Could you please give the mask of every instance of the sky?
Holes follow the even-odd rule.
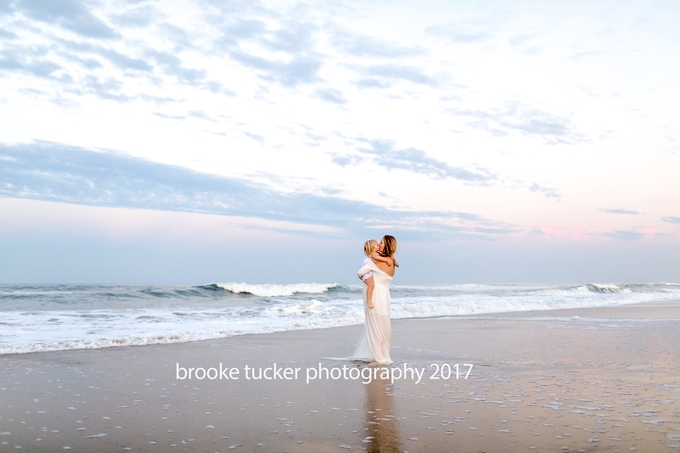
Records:
[[[365,240],[390,234],[398,238],[399,282],[680,282],[680,58],[680,4],[674,1],[339,1],[335,2],[178,0],[152,1],[0,0],[0,283],[57,283],[354,282]]]

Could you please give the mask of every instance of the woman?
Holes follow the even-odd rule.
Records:
[[[373,308],[367,307],[367,299],[366,286],[362,284],[365,315],[365,325],[359,342],[354,352],[348,360],[357,360],[379,365],[388,365],[393,362],[390,357],[391,334],[390,315],[390,307],[391,299],[389,289],[390,284],[398,264],[394,258],[397,247],[397,240],[392,236],[384,235],[379,244],[379,251],[382,256],[390,258],[391,263],[385,263],[373,260],[359,270],[358,274],[360,278],[368,272],[373,272],[374,286],[372,298]]]

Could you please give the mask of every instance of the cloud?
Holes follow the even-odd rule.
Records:
[[[360,139],[359,141],[368,144],[369,148],[357,148],[359,152],[372,157],[373,162],[389,170],[399,169],[440,179],[455,179],[473,183],[486,184],[497,178],[487,170],[479,168],[475,170],[470,170],[459,167],[455,167],[427,155],[424,151],[414,148],[397,149],[394,141],[386,140],[372,140]],[[347,165],[355,162],[353,157],[336,157],[332,161],[341,165]]]
[[[91,49],[96,50],[96,53],[102,56],[121,69],[130,69],[148,72],[153,70],[153,66],[149,64],[146,60],[131,57],[111,49],[99,48],[94,47]]]
[[[315,91],[315,97],[325,101],[337,104],[344,104],[348,102],[341,91],[331,88],[320,88]]]
[[[156,116],[160,118],[178,120],[182,120],[186,118],[186,115],[169,115],[159,112],[154,112],[153,115]]]
[[[46,78],[52,77],[54,73],[62,69],[62,66],[52,61],[45,59],[36,59],[26,55],[21,55],[7,50],[0,55],[0,70],[11,71],[16,70],[28,73],[37,77]]]
[[[90,75],[86,75],[80,84],[79,87],[72,90],[78,94],[85,92],[92,93],[103,99],[113,100],[119,102],[129,102],[135,98],[132,96],[126,95],[121,93],[122,83],[115,79],[110,78],[103,81],[96,77]]]
[[[216,121],[203,111],[195,110],[190,110],[184,115],[170,115],[159,112],[154,112],[153,115],[160,118],[176,120],[183,120],[190,117],[197,118],[205,120],[212,122]],[[158,102],[162,102],[162,99]]]
[[[615,209],[599,208],[598,210],[602,212],[613,214],[621,214],[634,215],[638,215],[642,214],[641,212],[622,209]]]
[[[172,76],[185,83],[192,84],[203,80],[206,76],[206,71],[202,70],[192,69],[183,67],[181,59],[173,53],[155,50],[156,49],[146,49],[146,55],[155,61],[157,65],[163,69],[165,73]]]
[[[159,36],[160,36],[172,44],[173,48],[178,51],[182,50],[195,48],[196,46],[191,36],[184,29],[166,22],[156,24],[156,29]]]
[[[395,81],[399,80],[419,84],[433,86],[438,85],[437,81],[432,77],[428,75],[418,67],[398,64],[382,64],[363,67],[354,67],[366,76],[375,77]]]
[[[45,46],[40,45],[22,46],[20,41],[16,43],[6,44],[4,49],[0,50],[0,70],[9,71],[18,71],[30,74],[42,78],[55,78],[54,73],[63,70],[63,66],[48,58],[49,49]]]
[[[320,80],[318,73],[322,65],[322,57],[315,49],[317,42],[314,36],[316,29],[315,24],[292,21],[280,21],[278,30],[269,28],[260,20],[245,18],[233,19],[234,13],[225,15],[225,19],[231,22],[226,25],[220,24],[222,35],[213,42],[217,52],[226,53],[234,61],[257,72],[262,79],[279,83],[287,87],[295,87],[301,84],[310,83]]]
[[[3,162],[3,178],[0,184],[0,196],[89,205],[206,213],[286,221],[304,224],[329,226],[347,231],[362,230],[369,228],[388,225],[391,230],[419,234],[442,234],[446,236],[491,238],[517,231],[514,225],[490,220],[473,213],[442,211],[418,211],[396,210],[365,202],[308,193],[281,193],[267,186],[255,184],[245,180],[195,172],[185,168],[153,162],[114,153],[95,152],[76,147],[46,142],[39,142],[31,144],[0,145],[0,158]]]
[[[397,45],[369,36],[339,32],[332,36],[332,45],[346,53],[358,57],[375,59],[376,58],[397,58],[412,57],[426,54],[425,50],[419,47],[409,47]]]
[[[137,96],[123,93],[125,79],[110,67],[105,67],[99,60],[89,57],[93,54],[125,71],[133,70],[148,74],[152,78],[153,66],[146,61],[126,55],[113,49],[103,47],[97,44],[54,38],[51,47],[36,46],[22,41],[23,47],[16,45],[0,52],[0,71],[18,71],[30,74],[36,77],[48,79],[62,83],[52,97],[62,99],[61,94],[65,92],[77,95],[92,94],[103,99],[126,102],[136,99],[148,99],[149,95],[143,93]],[[85,71],[75,68],[63,59],[75,62],[84,67]]]
[[[194,110],[190,110],[186,113],[188,117],[193,117],[206,120],[209,121],[214,122],[216,121],[203,111]]]
[[[356,85],[361,88],[389,88],[391,85],[391,83],[383,80],[372,78],[364,78],[357,80]]]
[[[175,79],[180,83],[197,88],[203,88],[213,92],[233,96],[234,92],[224,87],[222,83],[214,80],[206,80],[207,74],[206,69],[196,69],[184,67],[182,60],[175,53],[137,45],[140,57],[134,57],[110,48],[104,47],[98,44],[93,44],[68,40],[55,40],[68,49],[80,53],[93,54],[106,60],[115,66],[123,70],[133,70],[148,74],[146,75],[154,85],[158,85],[159,80],[156,74],[160,72]],[[64,54],[68,58],[82,63],[86,61],[81,56]],[[95,64],[101,66],[96,60],[89,59],[85,62],[92,68]]]
[[[306,131],[308,132],[304,132],[304,135],[311,140],[316,141],[324,141],[329,139],[325,136],[311,133],[312,132]]]
[[[103,65],[97,60],[93,58],[88,58],[90,57],[85,58],[75,55],[68,55],[67,58],[78,63],[82,66],[89,71],[100,68],[103,68]]]
[[[535,39],[537,35],[533,33],[523,34],[517,35],[507,40],[508,44],[513,47],[522,46],[530,42]]]
[[[505,108],[488,111],[465,109],[446,109],[455,115],[471,118],[467,123],[474,128],[486,130],[495,135],[504,136],[515,130],[523,135],[543,138],[548,144],[570,144],[587,140],[584,136],[576,131],[568,118],[559,117],[548,113],[533,109],[526,109],[516,102],[506,103]]]
[[[14,6],[10,1],[2,0],[4,1],[0,1],[0,12],[4,12],[9,14],[13,12],[14,10]]]
[[[332,154],[331,161],[341,167],[357,165],[366,161],[366,157],[370,158],[373,164],[377,164],[388,170],[402,170],[438,179],[455,179],[469,184],[486,185],[498,182],[503,183],[498,176],[486,169],[479,167],[469,168],[455,167],[443,161],[430,157],[425,151],[414,148],[397,149],[395,142],[390,140],[371,140],[360,138],[358,142],[367,144],[369,147],[359,147],[355,150],[362,154]],[[537,193],[542,193],[545,197],[560,199],[561,195],[556,189],[533,183],[529,184],[519,181],[505,181],[513,188],[521,187]]]
[[[229,96],[236,96],[237,94],[233,91],[225,87],[224,85],[217,81],[212,80],[208,80],[200,85],[206,88],[210,91],[215,94],[221,94]]]
[[[153,78],[154,66],[146,59],[138,58],[100,44],[83,41],[76,41],[68,39],[52,38],[52,42],[54,45],[51,50],[60,57],[77,62],[88,69],[83,77],[87,86],[88,81],[99,79],[98,74],[103,73],[110,81],[113,77],[120,76],[118,72],[112,70],[116,68],[125,71],[138,71],[137,76],[145,75],[149,78]],[[92,56],[97,57],[103,61],[104,65],[97,59],[93,59]],[[78,77],[80,73],[78,70],[73,72]],[[113,66],[105,66],[107,61]],[[104,69],[101,72],[95,71],[97,69]],[[121,87],[123,82],[118,82]],[[120,80],[126,80],[122,76]]]
[[[155,103],[156,105],[170,103],[168,102],[173,102],[177,101],[176,99],[168,97],[162,96],[157,96],[144,94],[140,94],[136,97],[145,101],[150,101]]]
[[[133,79],[142,78],[156,87],[161,86],[165,80],[163,76],[169,77],[181,84],[188,85],[195,89],[204,89],[216,94],[232,96],[236,94],[217,80],[207,80],[207,70],[202,68],[186,68],[176,53],[151,48],[144,42],[118,41],[112,42],[85,40],[79,37],[68,39],[52,35],[42,36],[34,36],[41,33],[38,29],[23,26],[29,37],[6,45],[0,52],[0,71],[17,71],[62,83],[59,87],[54,86],[52,99],[63,99],[62,93],[69,93],[78,96],[92,94],[100,98],[120,102],[129,102],[133,100],[152,100],[156,102],[162,98],[155,96],[151,96],[145,92],[139,93],[139,83]],[[32,32],[34,38],[49,38],[50,46],[33,44],[30,38]],[[164,102],[174,100],[166,96]],[[74,61],[78,66],[70,65]]]
[[[218,48],[225,49],[231,48],[238,45],[242,40],[246,40],[254,38],[262,34],[268,32],[265,23],[259,20],[251,19],[239,19],[223,27],[221,36],[215,42],[215,44]]]
[[[668,217],[662,217],[661,220],[665,222],[671,223],[680,224],[680,217],[670,216],[666,216]]]
[[[256,134],[245,131],[243,131],[243,134],[252,139],[260,143],[264,144],[265,141],[263,136],[259,134]]]
[[[101,19],[93,14],[87,6],[82,1],[74,0],[20,0],[15,3],[16,9],[32,19],[41,21],[50,24],[56,24],[79,35],[90,38],[108,39],[117,37],[120,35]]]
[[[343,167],[350,165],[357,165],[362,162],[362,158],[358,156],[348,155],[339,155],[335,154],[331,159],[332,162]]]
[[[484,31],[460,24],[451,24],[447,25],[443,25],[433,26],[426,29],[427,33],[439,38],[443,38],[453,43],[470,44],[480,42],[489,39],[491,35]]]
[[[122,13],[111,15],[111,18],[117,25],[125,27],[144,27],[150,25],[153,21],[153,19],[159,15],[155,8],[149,5],[142,5],[130,9]]]
[[[292,22],[283,22],[278,30],[273,31],[261,37],[260,42],[263,46],[273,51],[278,51],[293,54],[304,54],[313,51],[315,44],[313,37],[313,32],[317,29],[313,24]]]
[[[529,184],[528,189],[533,192],[538,192],[543,194],[547,197],[552,198],[561,198],[561,196],[557,190],[551,188],[547,188],[535,183],[534,183],[530,185]]]
[[[589,57],[594,57],[596,58],[604,56],[604,52],[590,51],[584,51],[582,52],[578,52],[568,56],[568,58],[575,60],[579,60],[582,59]]]
[[[5,40],[9,40],[18,38],[18,35],[10,31],[0,29],[0,38],[4,39]]]
[[[632,231],[622,231],[620,230],[618,231],[602,233],[600,235],[609,237],[622,240],[638,240],[644,238],[646,234]]]
[[[289,61],[268,59],[239,51],[234,51],[229,54],[234,60],[247,67],[254,69],[260,73],[262,78],[266,80],[279,82],[282,86],[295,87],[300,84],[313,82],[319,80],[318,72],[321,67],[321,60],[316,56],[298,56]]]

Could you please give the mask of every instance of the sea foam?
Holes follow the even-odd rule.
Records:
[[[195,286],[91,285],[0,285],[0,353],[15,353],[70,349],[84,349],[197,341],[246,334],[262,334],[285,331],[344,326],[363,323],[362,284],[309,283],[281,284],[215,283]],[[671,283],[617,284],[612,283],[588,283],[572,285],[453,284],[431,285],[392,285],[391,315],[393,319],[459,316],[491,313],[618,305],[641,302],[680,299],[680,285]]]
[[[258,284],[236,283],[217,283],[216,286],[230,292],[240,294],[249,294],[257,296],[269,297],[282,296],[291,296],[297,293],[302,294],[315,294],[322,293],[339,285],[335,284],[324,284],[310,283],[288,284]]]

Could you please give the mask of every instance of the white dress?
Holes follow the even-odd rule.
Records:
[[[389,288],[393,277],[379,269],[374,262],[370,261],[358,271],[359,278],[368,272],[373,272],[374,286],[372,297],[373,308],[368,308],[366,301],[366,285],[363,285],[363,297],[365,313],[365,325],[359,342],[354,352],[348,359],[352,360],[370,362],[374,361],[381,365],[388,365],[393,363],[390,357],[391,334],[390,311],[391,298]]]

